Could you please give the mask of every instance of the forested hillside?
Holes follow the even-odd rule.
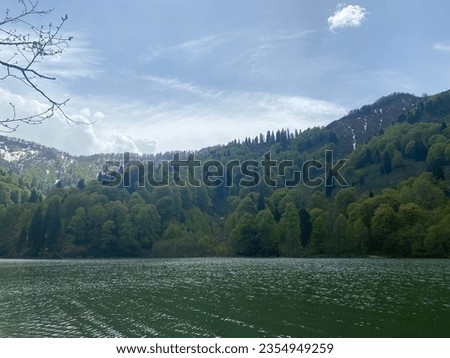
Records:
[[[0,257],[91,257],[239,255],[248,256],[360,256],[375,255],[401,257],[450,257],[450,91],[433,96],[422,98],[403,95],[394,95],[349,114],[343,122],[335,122],[326,128],[314,128],[303,131],[279,130],[193,153],[180,153],[180,158],[185,159],[191,154],[201,162],[214,161],[226,164],[233,161],[264,160],[270,151],[270,159],[277,162],[288,161],[284,171],[276,173],[272,169],[267,172],[261,166],[256,170],[261,180],[255,185],[242,185],[256,169],[250,167],[232,170],[228,183],[223,182],[217,185],[181,186],[179,181],[189,181],[188,173],[171,169],[168,175],[173,179],[175,173],[180,177],[166,186],[138,185],[144,179],[136,166],[118,166],[124,181],[119,186],[104,186],[96,179],[93,170],[102,171],[100,160],[113,159],[103,155],[89,167],[79,164],[77,171],[60,171],[57,184],[50,191],[34,171],[14,170],[10,166],[0,171]],[[304,181],[290,184],[297,173],[305,174],[305,164],[315,160],[321,163],[330,163],[325,151],[334,151],[333,164],[340,159],[349,159],[339,172],[349,186],[337,182],[333,166],[315,166],[310,174],[321,185],[305,185]],[[364,131],[364,122],[373,133],[383,117],[382,104],[389,105],[389,125],[383,126],[365,142],[348,133]],[[153,160],[158,172],[174,153],[156,156],[131,156],[133,160]],[[198,168],[194,174],[200,180],[204,173]],[[396,100],[409,102],[409,108],[400,105]],[[273,179],[273,185],[267,185],[267,179]],[[64,179],[70,172],[70,180]]]

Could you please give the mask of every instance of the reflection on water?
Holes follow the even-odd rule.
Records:
[[[182,259],[50,261],[0,260],[0,337],[280,337],[450,337],[450,260],[334,259],[221,259]]]

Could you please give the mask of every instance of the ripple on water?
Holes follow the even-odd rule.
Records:
[[[0,337],[262,337],[289,336],[293,337],[338,336],[356,337],[399,336],[446,336],[450,334],[448,326],[450,308],[448,304],[450,282],[449,261],[442,260],[288,259],[153,259],[149,260],[34,261],[20,260],[0,260]]]

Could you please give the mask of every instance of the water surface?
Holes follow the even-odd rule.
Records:
[[[0,260],[0,337],[333,337],[450,337],[450,260],[340,259],[274,259],[212,258],[208,259],[71,260]]]

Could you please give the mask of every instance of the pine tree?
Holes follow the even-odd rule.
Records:
[[[84,190],[86,185],[84,179],[80,179],[78,182],[77,187],[79,190]]]
[[[39,199],[38,193],[37,192],[35,188],[33,188],[30,195],[29,201],[30,203],[34,203],[38,201]]]
[[[55,197],[56,198],[51,198],[47,205],[47,208],[44,219],[44,227],[43,227],[45,243],[49,251],[52,256],[59,256],[61,248],[62,240],[62,225],[59,199]]]
[[[257,206],[257,210],[260,211],[264,210],[266,206],[263,194],[261,193],[260,192],[258,199]]]
[[[390,153],[386,151],[383,156],[383,160],[382,173],[385,174],[390,174],[392,171],[392,157]]]
[[[43,210],[40,204],[36,209],[33,215],[30,225],[28,233],[28,242],[30,250],[30,255],[35,257],[39,255],[43,247],[44,243],[43,220]]]

